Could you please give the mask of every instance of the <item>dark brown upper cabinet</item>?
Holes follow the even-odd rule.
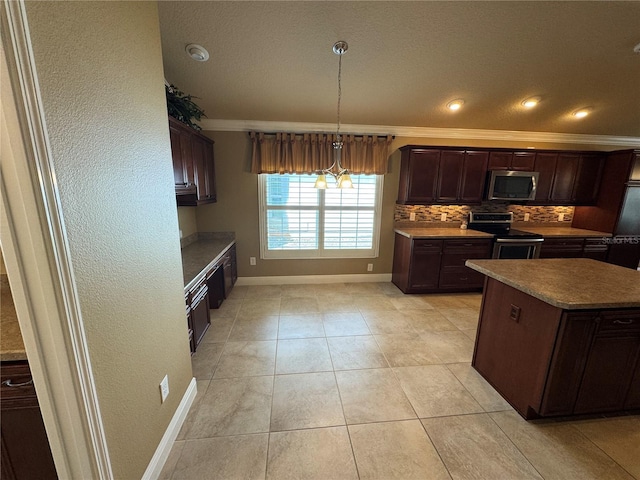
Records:
[[[173,118],[169,116],[169,125],[176,195],[178,206],[195,206],[208,203],[214,203],[217,199],[216,195],[215,172],[213,149],[214,142],[210,139]]]
[[[461,203],[468,204],[481,202],[486,174],[489,151],[467,151],[463,149],[427,149],[409,146],[402,148],[402,160],[400,172],[400,185],[398,199],[398,203],[409,204],[432,204],[437,203],[452,204]]]
[[[529,152],[507,151],[491,151],[489,157],[489,161],[488,170],[505,170],[528,171],[534,171],[534,165],[536,153],[533,151]]]
[[[594,153],[558,153],[556,167],[550,199],[553,204],[588,205],[596,203],[597,196],[605,155]]]
[[[473,204],[482,202],[488,170],[514,170],[539,172],[538,182],[535,200],[526,203],[534,205],[595,205],[597,198],[606,154],[595,152],[521,151],[501,149],[473,149],[466,147],[430,147],[410,145],[401,148],[400,183],[397,204]]]
[[[536,154],[533,171],[539,172],[539,174],[535,200],[531,203],[542,204],[546,204],[550,202],[552,188],[554,180],[558,154],[553,152],[547,153],[540,152]]]
[[[435,203],[436,199],[438,173],[440,161],[440,150],[436,149],[414,148],[403,148],[400,172],[400,182],[397,203],[410,204],[426,204]]]

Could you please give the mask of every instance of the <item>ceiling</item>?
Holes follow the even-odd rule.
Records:
[[[367,1],[343,2],[319,1],[282,2],[212,1],[159,1],[159,10],[165,78],[183,91],[195,96],[209,119],[325,123],[336,123],[338,56],[331,51],[336,40],[347,40],[349,47],[342,64],[342,123],[361,125],[501,130],[637,137],[640,142],[640,55],[632,50],[640,41],[640,2],[580,1],[550,2],[417,1],[401,2]],[[193,61],[184,51],[188,43],[202,44],[211,54],[208,62]],[[543,101],[530,111],[521,106],[522,99],[539,95]],[[578,121],[571,113],[582,106],[593,106],[592,114]],[[447,102],[463,97],[465,106],[454,114],[446,108]]]

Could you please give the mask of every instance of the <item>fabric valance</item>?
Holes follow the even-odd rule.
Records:
[[[333,143],[336,138],[336,134],[319,134],[307,133],[303,134],[287,133],[280,133],[270,134],[258,132],[249,132],[253,147],[251,173],[308,174],[315,174],[322,170],[330,167],[334,160],[334,150]],[[388,172],[389,147],[393,137],[389,135],[385,137],[371,136],[341,135],[343,143],[341,162],[342,166],[350,170],[352,174],[374,174],[383,175]]]

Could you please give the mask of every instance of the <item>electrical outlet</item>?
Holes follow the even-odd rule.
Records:
[[[445,222],[447,219],[447,213],[442,213],[441,216],[441,221]]]
[[[169,386],[168,375],[165,375],[165,376],[160,384],[161,400],[162,404],[165,401],[169,394]]]
[[[180,238],[183,238],[183,233],[181,229],[180,228],[179,233]]]
[[[410,221],[414,221],[416,220],[416,216],[415,212],[410,212],[410,216],[409,219]]]
[[[565,214],[563,213],[559,213],[558,217],[558,221],[560,222],[564,221],[564,218]]]
[[[525,213],[524,216],[524,221],[527,222],[530,220],[530,215],[529,213]]]
[[[373,263],[369,263],[367,266],[367,270],[368,272],[372,272],[373,270]]]
[[[251,266],[255,266],[256,264],[256,257],[250,257],[250,264]]]

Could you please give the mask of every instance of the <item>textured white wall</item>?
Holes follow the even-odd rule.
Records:
[[[182,272],[164,89],[157,7],[156,2],[27,2],[27,12],[48,131],[88,344],[115,478],[141,478],[192,376],[184,308]],[[158,385],[166,373],[169,377],[171,393],[167,401],[161,405]]]

